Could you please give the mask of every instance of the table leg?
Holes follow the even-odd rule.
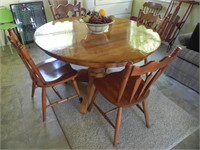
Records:
[[[78,75],[76,79],[78,82],[88,82],[88,76],[89,78],[88,73],[88,69],[80,69],[82,70],[78,70]]]
[[[93,68],[89,68],[88,70],[89,80],[87,88],[86,94],[81,104],[80,108],[80,112],[82,113],[86,113],[87,111],[87,109],[91,101],[91,99],[94,93],[95,87],[93,83],[93,82],[95,78],[99,78],[105,76],[105,69],[103,68],[97,68],[99,69]]]

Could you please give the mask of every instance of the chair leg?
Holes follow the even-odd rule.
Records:
[[[10,43],[9,46],[11,54],[13,54],[12,45]]]
[[[165,52],[169,52],[170,51],[173,44],[172,42],[169,42],[169,44],[167,48],[167,51]]]
[[[148,58],[145,58],[144,60],[144,64],[147,64],[148,62]],[[146,78],[148,75],[148,73],[146,73]]]
[[[145,118],[146,126],[148,129],[150,127],[149,123],[149,119],[148,106],[147,107],[148,103],[147,105],[147,100],[145,100],[142,102],[144,114]]]
[[[7,37],[6,32],[8,30],[3,30],[4,32],[5,44],[6,46],[8,42],[9,41]],[[8,44],[10,49],[11,54],[13,54],[12,46],[11,43]]]
[[[3,51],[4,49],[2,42],[0,37],[0,45],[2,49]]]
[[[119,136],[119,131],[121,123],[122,115],[122,107],[119,107],[117,113],[116,122],[115,129],[114,140],[113,144],[114,146],[117,144],[118,134]]]
[[[32,82],[32,96],[31,94],[32,98],[34,97],[35,89],[36,87],[34,82]]]
[[[76,92],[79,98],[80,102],[82,102],[82,98],[80,94],[80,91],[77,84],[76,80],[72,80],[73,85]]]
[[[87,109],[89,113],[90,112],[92,108],[94,102],[98,93],[98,91],[95,87],[94,93],[92,97],[91,102],[88,107]]]
[[[144,60],[144,64],[147,64],[148,61],[146,57]]]
[[[43,118],[43,122],[46,121],[46,88],[42,87],[42,110]]]

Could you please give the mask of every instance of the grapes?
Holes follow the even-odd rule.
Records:
[[[89,21],[89,23],[96,24],[103,24],[112,22],[112,19],[110,18],[98,16],[92,16]]]
[[[88,11],[87,14],[83,19],[85,22],[93,24],[102,24],[109,23],[113,21],[113,18],[100,15],[99,12],[95,11]]]

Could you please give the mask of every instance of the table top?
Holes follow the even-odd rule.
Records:
[[[123,66],[127,60],[131,61],[134,63],[138,62],[144,59],[149,55],[155,51],[161,44],[161,40],[158,33],[154,32],[150,29],[146,29],[143,25],[138,27],[136,22],[126,19],[121,19],[117,18],[112,25],[110,25],[108,30],[103,33],[99,34],[94,34],[89,31],[85,23],[79,21],[79,18],[71,18],[47,23],[37,29],[34,35],[34,39],[36,44],[49,55],[58,59],[74,64],[91,67],[92,68],[106,68],[110,67]]]

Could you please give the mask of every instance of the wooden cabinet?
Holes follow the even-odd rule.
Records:
[[[123,18],[126,17],[124,18],[129,18],[131,14],[132,8],[132,1],[134,0],[89,0],[84,4],[86,4],[88,9],[93,10],[105,9],[107,13],[107,15],[113,15],[117,17]]]

